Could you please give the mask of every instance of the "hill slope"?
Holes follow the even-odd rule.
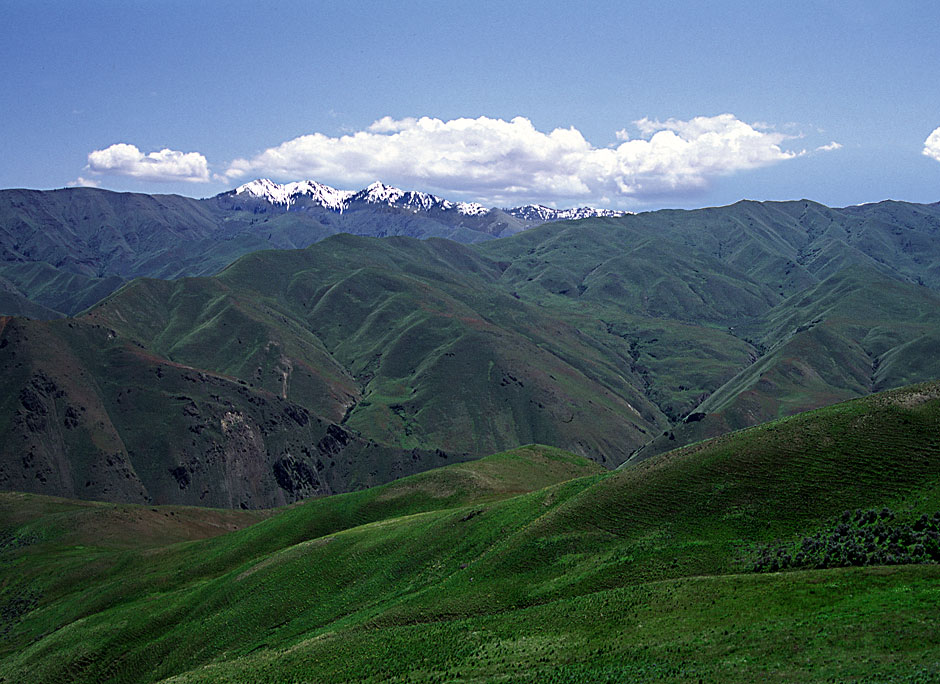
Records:
[[[878,390],[940,375],[934,354],[924,353],[937,339],[940,307],[935,273],[940,263],[940,206],[890,202],[838,210],[802,200],[798,202],[741,202],[727,207],[689,211],[660,211],[619,218],[547,225],[513,237],[479,246],[478,251],[506,265],[500,283],[547,307],[601,320],[609,331],[625,338],[633,364],[643,374],[646,393],[673,422],[673,427],[643,449],[642,457],[683,443]],[[746,344],[751,355],[729,374],[727,365],[715,367],[722,349],[734,349],[732,340]],[[688,323],[696,328],[679,330],[665,321]],[[704,351],[709,359],[688,362]],[[673,327],[669,335],[652,333]]]
[[[212,280],[184,280],[172,285],[140,280],[95,307],[85,317],[178,362],[227,373],[286,396],[379,442],[395,443],[408,448],[427,446],[478,455],[529,441],[548,442],[618,464],[656,428],[665,424],[658,409],[637,390],[616,359],[572,326],[493,287],[498,266],[453,242],[396,238],[383,241],[337,235],[303,252],[265,252],[247,256]],[[304,375],[334,374],[332,395],[304,379]],[[276,280],[267,276],[273,271],[283,276]]]
[[[0,673],[11,680],[37,675],[45,681],[283,681],[298,677],[316,681],[432,681],[508,677],[515,681],[558,681],[720,679],[724,681],[928,678],[940,669],[936,606],[938,565],[822,569],[751,575],[749,555],[757,543],[795,539],[827,527],[847,509],[888,507],[909,519],[940,509],[940,384],[931,383],[855,400],[698,444],[610,474],[591,475],[504,499],[517,486],[464,490],[443,481],[477,481],[476,468],[485,463],[491,478],[505,471],[537,473],[551,463],[559,482],[588,464],[539,447],[458,467],[466,475],[426,473],[379,490],[310,501],[234,534],[118,558],[106,548],[73,549],[27,538],[21,520],[11,537],[24,541],[3,551],[8,579],[2,598],[10,607]]]
[[[75,321],[44,325],[17,322],[6,325],[0,358],[9,390],[2,400],[0,486],[61,495],[172,503],[269,506],[314,494],[346,491],[439,464],[437,457],[410,458],[411,453],[474,457],[527,442],[550,443],[615,467],[640,448],[638,458],[751,424],[940,374],[934,349],[940,333],[938,282],[940,208],[892,202],[840,210],[803,202],[741,204],[689,212],[666,211],[544,225],[472,247],[436,239],[329,237],[304,250],[251,252],[212,278],[138,279],[110,295]],[[360,214],[374,217],[388,229],[438,210],[428,197],[383,187],[349,202],[342,213],[319,206],[295,208],[225,196],[213,202],[96,192],[7,192],[7,218],[25,224],[31,240],[13,241],[0,280],[6,300],[22,314],[83,307],[133,273],[170,275],[227,263],[247,243],[221,238],[250,233],[252,249],[267,244],[302,244],[314,234],[289,222],[328,221],[317,240]],[[274,396],[318,428],[287,442],[287,424],[266,428],[256,408]],[[343,466],[319,447],[330,425],[340,441],[359,444],[391,463],[349,455]],[[200,398],[181,388],[171,396],[154,383],[160,369],[187,367]],[[219,484],[244,468],[264,485]],[[49,379],[63,396],[32,401]],[[116,376],[140,399],[132,402],[114,382]],[[41,420],[30,413],[30,403],[51,413]],[[154,438],[155,415],[167,423]]]
[[[226,375],[197,369],[160,358],[107,328],[84,321],[40,322],[0,317],[0,369],[9,389],[0,396],[0,488],[121,502],[162,503],[249,508],[269,507],[311,496],[361,488],[469,456],[430,450],[396,448],[369,441],[289,400]]]

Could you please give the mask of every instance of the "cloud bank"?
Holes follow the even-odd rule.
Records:
[[[935,160],[940,161],[940,126],[928,136],[924,143],[923,154]]]
[[[164,182],[169,181],[209,182],[209,170],[207,160],[202,154],[195,152],[184,153],[176,150],[165,149],[144,155],[136,146],[123,143],[118,143],[101,150],[96,150],[88,155],[88,169],[97,174],[125,176],[144,180]]]
[[[729,113],[716,116],[661,121],[644,118],[635,123],[639,138],[632,138],[625,128],[616,132],[617,146],[595,147],[575,128],[557,128],[548,133],[537,130],[528,118],[516,117],[509,121],[485,117],[444,120],[433,118],[379,119],[365,130],[337,137],[316,133],[292,139],[249,158],[234,159],[224,173],[229,181],[251,175],[293,179],[312,178],[354,186],[380,180],[415,187],[468,194],[494,202],[523,198],[611,200],[685,194],[706,188],[717,177],[782,162],[802,154],[780,147],[789,136],[740,121]]]

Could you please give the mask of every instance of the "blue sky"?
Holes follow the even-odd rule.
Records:
[[[310,178],[351,190],[376,180],[457,198],[503,205],[534,201],[561,206],[590,204],[632,209],[718,205],[742,199],[812,199],[836,206],[893,198],[921,202],[940,201],[940,134],[926,141],[940,125],[940,5],[933,2],[524,2],[282,3],[238,2],[46,2],[6,0],[0,5],[0,187],[54,188],[81,182],[111,189],[209,196],[262,175],[280,182]]]

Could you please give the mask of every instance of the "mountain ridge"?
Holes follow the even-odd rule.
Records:
[[[309,199],[310,204],[342,213],[353,203],[382,204],[419,211],[428,211],[435,209],[442,211],[453,211],[466,216],[477,216],[498,210],[530,223],[594,217],[618,217],[634,213],[626,210],[613,210],[584,207],[557,209],[542,205],[530,204],[509,208],[488,208],[481,204],[473,202],[454,202],[429,193],[418,191],[408,191],[376,181],[360,191],[339,190],[314,180],[307,180],[278,184],[266,178],[258,178],[214,197],[246,195],[277,206],[284,205],[287,210],[297,205],[300,198]]]
[[[224,241],[212,243],[218,276],[133,280],[74,318],[47,325],[15,318],[0,331],[0,361],[9,382],[0,417],[3,473],[8,486],[75,495],[104,496],[115,490],[125,497],[161,496],[161,502],[194,503],[211,476],[233,480],[205,495],[215,505],[259,506],[352,488],[431,465],[440,454],[466,459],[529,442],[549,443],[615,467],[641,448],[643,456],[708,436],[900,384],[933,378],[939,371],[934,350],[940,336],[940,206],[884,203],[847,212],[800,200],[776,203],[741,202],[727,207],[547,223],[503,239],[465,245],[424,233],[424,239],[393,234],[397,228],[429,225],[427,217],[381,203],[339,214],[319,207],[303,212],[231,211],[222,225],[235,242],[248,233],[255,249],[241,256]],[[194,204],[173,197],[153,198],[98,192],[22,195],[22,201],[39,202],[50,222],[77,220],[72,232],[88,249],[72,252],[49,231],[17,247],[30,256],[71,255],[69,263],[16,262],[3,265],[0,280],[12,300],[25,307],[24,290],[85,305],[114,282],[98,276],[70,277],[64,267],[156,269],[162,277],[181,272],[184,263],[186,230],[197,243],[220,215],[212,202],[194,205],[207,220],[202,226],[174,226],[174,217]],[[331,428],[351,445],[346,457],[326,459],[288,437],[290,427],[317,445]],[[248,493],[235,483],[237,471],[256,460],[263,488]],[[177,425],[161,442],[147,435],[157,406]],[[324,239],[300,250],[263,250],[277,239],[304,243],[315,225]],[[389,237],[382,239],[338,232],[365,217]],[[135,250],[168,235],[179,243],[163,252]],[[110,458],[106,479],[81,478],[82,471]],[[111,222],[125,202],[134,208],[133,223]],[[62,482],[49,479],[54,463],[74,474]],[[95,251],[103,236],[118,237],[112,249]],[[293,428],[293,415],[306,415],[307,427]],[[105,229],[95,228],[98,213],[109,219]]]

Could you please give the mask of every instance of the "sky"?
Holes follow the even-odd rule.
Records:
[[[940,2],[855,2],[569,2],[241,2],[1,0],[0,11],[0,187],[56,188],[81,184],[122,191],[210,196],[262,176],[280,183],[311,178],[341,189],[357,190],[374,181],[498,207],[534,202],[560,207],[593,206],[637,210],[725,205],[740,200],[812,199],[834,207],[891,199],[940,202]]]

